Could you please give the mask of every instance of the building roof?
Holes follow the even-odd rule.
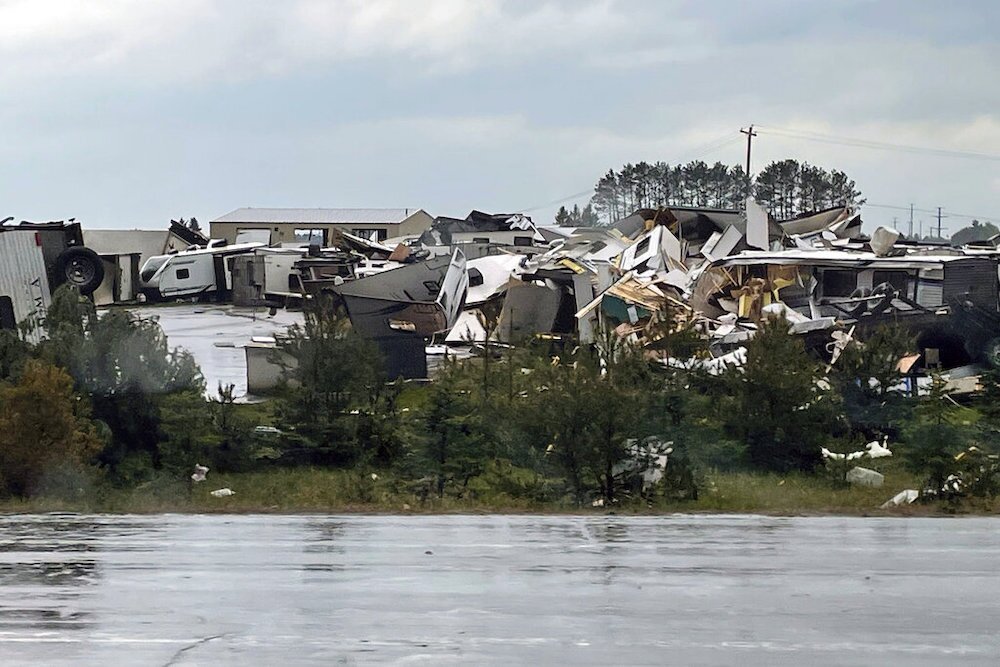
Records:
[[[416,208],[254,208],[246,207],[237,209],[211,221],[215,223],[269,223],[324,224],[397,224],[421,210]]]

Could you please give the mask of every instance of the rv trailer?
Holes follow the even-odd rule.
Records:
[[[158,300],[197,297],[211,294],[222,296],[232,288],[232,279],[227,261],[232,256],[249,253],[264,245],[258,242],[224,245],[222,241],[211,241],[207,247],[193,247],[177,253],[150,257],[144,264],[140,273],[143,292],[148,300]]]

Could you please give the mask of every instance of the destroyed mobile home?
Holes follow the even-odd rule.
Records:
[[[694,417],[718,394],[732,418],[703,440],[708,443],[738,437],[752,465],[756,442],[774,442],[783,453],[790,442],[809,455],[775,460],[775,470],[812,470],[824,459],[841,483],[878,487],[884,481],[876,459],[893,456],[888,437],[909,444],[909,431],[894,418],[862,423],[847,406],[856,381],[862,387],[870,374],[853,365],[886,322],[908,329],[885,359],[899,370],[884,387],[895,394],[929,395],[947,381],[949,394],[980,391],[978,374],[998,357],[998,251],[987,246],[955,248],[907,242],[887,228],[863,236],[859,211],[841,207],[781,222],[749,199],[743,211],[679,208],[640,211],[605,228],[537,228],[523,215],[470,214],[465,220],[437,218],[430,234],[377,240],[335,230],[324,236],[273,246],[262,229],[228,242],[190,236],[196,243],[146,251],[141,278],[150,298],[231,300],[254,310],[212,307],[248,321],[278,322],[277,309],[312,305],[305,326],[316,323],[312,313],[339,310],[355,333],[373,344],[342,336],[348,323],[340,319],[321,356],[348,370],[354,358],[379,350],[364,387],[383,388],[377,378],[437,378],[428,391],[471,394],[480,374],[488,379],[489,363],[449,364],[432,373],[436,355],[499,357],[507,370],[505,401],[523,401],[532,446],[553,467],[576,465],[567,439],[573,424],[602,419],[601,408],[622,416],[649,394],[657,396],[633,421],[643,428],[610,425],[603,431],[609,453],[600,473],[605,501],[625,492],[637,498],[666,478],[690,500],[698,487],[685,458],[691,455],[686,433],[669,441],[670,426],[656,421],[665,414],[683,424],[683,411],[663,407],[679,394],[691,395]],[[247,391],[256,395],[285,384],[275,399],[287,406],[316,377],[301,346],[306,328],[285,332],[301,315],[286,313],[284,323],[246,337],[245,344],[216,340],[214,348],[237,348],[246,355]],[[788,431],[785,416],[822,406],[799,421],[823,424],[824,438],[742,433],[733,423],[762,393],[737,389],[752,373],[763,349],[777,350],[768,360],[790,359],[786,369],[810,367],[777,410],[782,432]],[[16,270],[35,279],[38,295],[22,298],[34,312],[44,309],[51,271],[36,230],[11,228],[0,233],[0,243],[18,244]],[[948,496],[980,483],[975,473],[958,466],[922,491],[920,497]],[[578,382],[588,392],[563,424],[546,431],[550,406],[573,402],[562,391]],[[331,419],[364,421],[379,408],[357,402],[331,411]],[[837,453],[840,426],[873,440],[865,450]],[[100,259],[140,254],[102,246]],[[719,377],[664,372],[667,368],[698,369]],[[633,374],[644,379],[634,386],[613,378]],[[722,461],[730,452],[726,441],[713,457]],[[467,374],[449,386],[453,368]],[[184,309],[200,320],[206,308]],[[981,379],[984,387],[998,384],[989,376]],[[28,311],[18,306],[13,324]],[[995,472],[993,459],[979,466]],[[317,415],[302,414],[305,425]],[[483,379],[484,398],[491,383]]]
[[[41,243],[45,271],[29,270],[31,280],[57,284],[70,279],[105,302],[128,301],[140,291],[148,300],[209,299],[242,306],[291,307],[325,294],[335,298],[360,334],[373,340],[390,361],[388,372],[406,377],[426,377],[425,344],[440,353],[481,352],[482,343],[517,344],[534,337],[591,343],[599,329],[610,328],[668,365],[698,365],[717,373],[741,361],[742,349],[764,317],[782,316],[807,347],[832,364],[841,350],[887,321],[903,324],[918,340],[909,371],[964,369],[993,357],[1000,348],[997,249],[981,245],[956,248],[909,242],[884,227],[865,237],[859,211],[843,206],[779,222],[751,198],[743,211],[694,208],[644,209],[607,227],[569,229],[536,226],[527,215],[472,212],[464,218],[438,217],[419,233],[378,241],[340,230],[274,246],[268,229],[237,230],[234,243],[212,239],[179,225],[170,225],[171,242],[154,255],[136,237],[133,250],[103,247],[95,264],[69,224],[63,231],[5,226],[4,233],[12,244],[17,233],[44,232],[43,238],[61,237],[60,243]],[[706,343],[711,358],[688,359],[683,351],[665,349],[664,332],[688,330]],[[10,287],[8,325],[27,317],[27,300],[40,298]],[[135,276],[136,255],[145,261]],[[976,376],[966,369],[956,375]]]

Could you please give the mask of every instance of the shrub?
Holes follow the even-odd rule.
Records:
[[[90,463],[102,445],[92,424],[81,412],[81,401],[73,392],[72,379],[64,370],[39,360],[31,360],[25,363],[21,376],[14,385],[0,389],[0,468],[3,472],[4,491],[9,494],[24,496],[35,492],[39,481],[58,468],[69,465]]]

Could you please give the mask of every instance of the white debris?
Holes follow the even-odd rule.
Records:
[[[227,487],[211,491],[210,495],[218,498],[231,496],[235,494],[233,490]]]
[[[855,467],[846,473],[846,481],[852,484],[877,488],[882,486],[884,482],[884,475],[873,470],[860,467]]]
[[[205,466],[199,464],[195,464],[194,468],[194,472],[191,476],[191,479],[195,482],[201,482],[205,481],[207,472],[209,471],[209,468]]]
[[[592,503],[592,507],[604,507],[604,498],[600,498],[595,500]]]
[[[946,493],[961,493],[963,484],[961,477],[952,473],[946,478],[941,490]]]
[[[832,452],[825,447],[821,448],[821,453],[824,459],[835,460],[843,460],[846,458],[846,454]]]
[[[882,509],[899,506],[905,504],[912,504],[919,496],[919,491],[912,489],[907,489],[900,492],[884,503],[879,507]]]
[[[868,455],[873,459],[877,458],[892,457],[892,452],[887,447],[888,436],[885,436],[881,445],[878,441],[869,442],[866,446]]]

